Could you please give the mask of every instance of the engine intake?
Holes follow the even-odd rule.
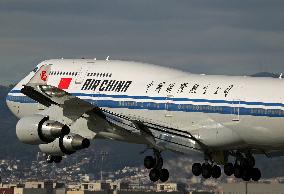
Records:
[[[57,121],[49,120],[49,118],[41,115],[36,115],[29,117],[25,117],[19,120],[16,126],[16,134],[19,140],[24,143],[29,144],[33,144],[33,145],[53,142],[58,137],[66,135],[70,133],[70,129],[68,126],[61,123]]]
[[[40,150],[45,153],[48,154],[55,156],[59,156],[68,155],[75,153],[77,150],[81,150],[82,149],[87,148],[90,146],[90,142],[88,139],[81,136],[77,134],[71,134],[63,137],[60,137],[55,140],[52,142],[47,144],[43,144],[39,145]]]

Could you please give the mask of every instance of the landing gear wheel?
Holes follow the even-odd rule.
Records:
[[[237,178],[241,178],[242,176],[242,172],[243,170],[241,166],[239,165],[235,165],[234,170],[234,176]]]
[[[149,174],[149,177],[152,182],[157,182],[159,180],[160,176],[160,171],[159,170],[154,168],[154,169],[151,170]]]
[[[62,156],[53,156],[54,163],[60,163],[62,160]]]
[[[161,182],[166,182],[169,178],[169,173],[167,169],[161,169],[160,172],[160,178]]]
[[[261,177],[261,173],[259,169],[257,168],[252,168],[251,173],[252,177],[251,177],[253,181],[259,181]]]
[[[220,177],[221,175],[221,168],[219,166],[215,165],[214,165],[211,170],[212,177],[216,179]]]
[[[224,173],[228,176],[230,176],[234,174],[234,167],[232,163],[226,163],[224,166]]]
[[[160,169],[162,169],[163,165],[163,158],[162,157],[158,157],[157,159],[155,168]]]
[[[200,163],[194,163],[192,166],[192,172],[194,176],[198,176],[201,175],[202,171],[202,167]]]
[[[244,169],[243,170],[242,175],[242,179],[245,181],[249,181],[251,178],[251,169],[250,168],[246,168]]]
[[[203,178],[207,179],[211,177],[211,170],[212,168],[210,164],[203,164],[202,167],[202,174]]]
[[[155,159],[151,156],[146,156],[144,159],[144,165],[146,169],[150,169],[154,168],[155,164]]]

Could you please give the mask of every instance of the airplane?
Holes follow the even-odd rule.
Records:
[[[166,182],[169,178],[169,171],[163,167],[162,151],[168,150],[183,154],[192,154],[193,150],[205,157],[202,164],[197,162],[192,165],[192,172],[194,176],[201,176],[205,179],[212,178],[218,178],[222,175],[221,165],[226,176],[234,176],[245,181],[258,181],[261,177],[261,170],[256,167],[255,155],[262,154],[268,157],[275,157],[283,155],[284,145],[284,89],[284,83],[282,79],[274,78],[258,78],[246,76],[234,76],[195,74],[174,69],[140,62],[115,60],[77,59],[53,59],[40,62],[37,66],[8,93],[6,100],[7,105],[13,114],[19,118],[16,128],[16,135],[21,142],[38,146],[41,151],[46,154],[46,162],[51,163],[60,163],[62,158],[89,147],[91,141],[98,139],[106,139],[138,144],[144,144],[146,148],[153,151],[153,155],[149,155],[144,158],[144,165],[149,171],[149,177],[152,182]]]

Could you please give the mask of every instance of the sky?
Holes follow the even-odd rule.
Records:
[[[41,60],[56,58],[91,58],[104,59],[108,56],[112,59],[138,61],[177,68],[194,73],[238,75],[247,75],[264,71],[279,73],[284,72],[284,0],[165,0],[42,0],[0,0],[0,85],[4,85],[17,82],[36,66]]]

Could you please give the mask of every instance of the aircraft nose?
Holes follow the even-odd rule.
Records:
[[[9,92],[6,96],[6,104],[10,111],[11,111],[11,93]]]
[[[6,99],[6,104],[9,110],[16,116],[17,114],[17,112],[15,108],[13,100],[13,95],[12,97],[11,91],[7,94]]]

